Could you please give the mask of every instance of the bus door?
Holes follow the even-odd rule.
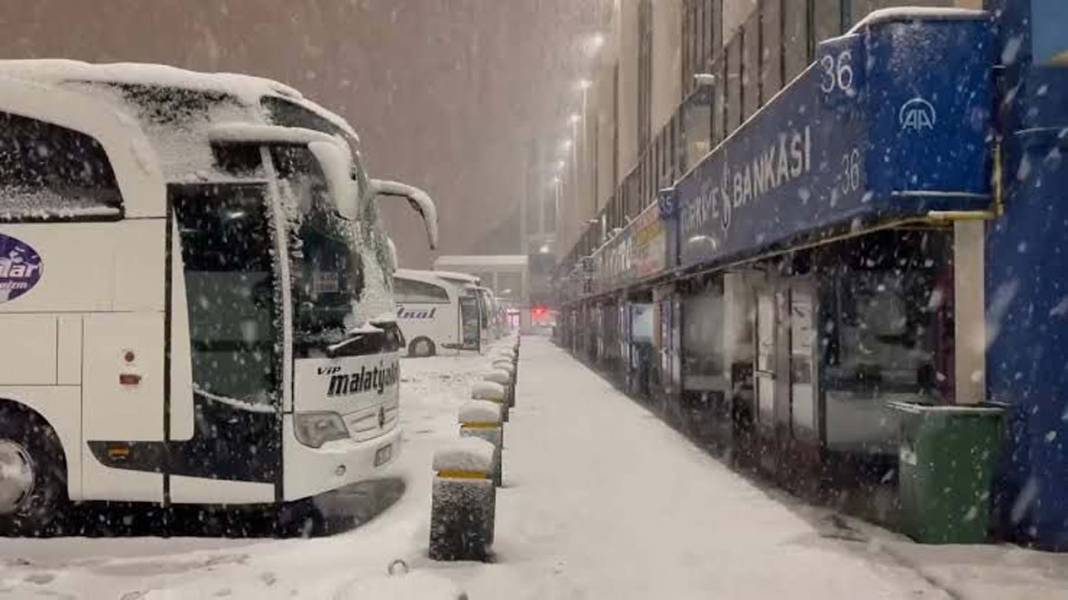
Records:
[[[481,351],[481,314],[478,295],[470,293],[461,293],[458,300],[459,306],[459,317],[462,336],[461,347],[465,350]]]
[[[289,407],[285,401],[282,366],[287,352],[277,352],[284,344],[286,323],[292,322],[277,302],[279,265],[271,259],[276,238],[271,229],[266,186],[253,184],[173,184],[168,188],[173,212],[170,251],[170,319],[171,391],[168,402],[169,434],[166,462],[170,502],[271,502],[280,498],[282,448],[281,409]]]

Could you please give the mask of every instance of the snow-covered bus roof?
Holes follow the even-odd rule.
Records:
[[[394,278],[398,278],[421,281],[428,281],[437,283],[447,281],[447,279],[440,276],[437,272],[428,270],[404,269],[396,269],[393,274]]]
[[[478,286],[482,280],[478,277],[470,274],[458,272],[435,269],[432,271],[439,277],[446,280],[458,281]]]
[[[0,60],[0,72],[16,77],[59,83],[73,82],[96,83],[115,85],[138,85],[167,88],[178,88],[192,91],[213,92],[231,96],[250,106],[257,106],[264,97],[281,97],[303,106],[328,120],[354,137],[359,137],[345,119],[304,97],[298,90],[275,80],[244,74],[224,72],[207,73],[188,70],[167,65],[144,63],[109,63],[97,64],[65,59],[23,59],[19,60]]]
[[[301,95],[297,90],[273,80],[241,74],[229,73],[202,73],[165,65],[138,63],[119,63],[97,64],[65,59],[0,60],[0,70],[12,76],[57,83],[77,81],[119,84],[146,85],[161,87],[174,87],[192,90],[222,92],[239,98],[251,104],[259,101],[262,96],[272,94],[301,99]]]
[[[393,274],[394,279],[400,279],[428,283],[451,290],[453,294],[468,293],[468,290],[477,290],[476,284],[468,281],[453,278],[443,277],[436,271],[426,270],[404,269],[397,269]]]
[[[324,126],[344,137],[358,157],[358,137],[350,125],[341,117],[306,99],[295,89],[270,79],[231,73],[201,73],[163,65],[131,63],[96,64],[60,59],[0,60],[0,75],[35,81],[61,89],[77,91],[111,104],[142,126],[168,180],[209,180],[217,177],[207,132],[213,126],[222,123],[242,123],[293,126],[289,123],[275,123],[266,104],[271,99],[303,111],[328,124]]]
[[[440,267],[462,268],[467,267],[489,268],[498,267],[514,267],[525,268],[528,264],[528,257],[524,255],[444,255],[437,258],[434,263],[436,269]]]

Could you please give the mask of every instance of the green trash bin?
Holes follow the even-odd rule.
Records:
[[[891,402],[890,407],[900,416],[899,461],[899,493],[901,508],[901,530],[920,543],[981,543],[988,540],[991,485],[1001,443],[1003,407],[988,404],[939,406],[902,402]]]

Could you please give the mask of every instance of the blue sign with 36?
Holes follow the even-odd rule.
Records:
[[[838,228],[863,227],[889,217],[921,216],[932,210],[973,210],[987,208],[990,203],[989,129],[991,125],[993,45],[991,29],[985,19],[922,19],[914,17],[874,23],[850,34],[824,42],[819,47],[816,62],[676,185],[675,229],[678,266],[723,262],[751,255]]]

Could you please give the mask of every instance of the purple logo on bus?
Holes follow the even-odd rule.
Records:
[[[30,291],[40,280],[43,269],[41,258],[33,248],[17,239],[0,233],[0,303],[14,300]]]

